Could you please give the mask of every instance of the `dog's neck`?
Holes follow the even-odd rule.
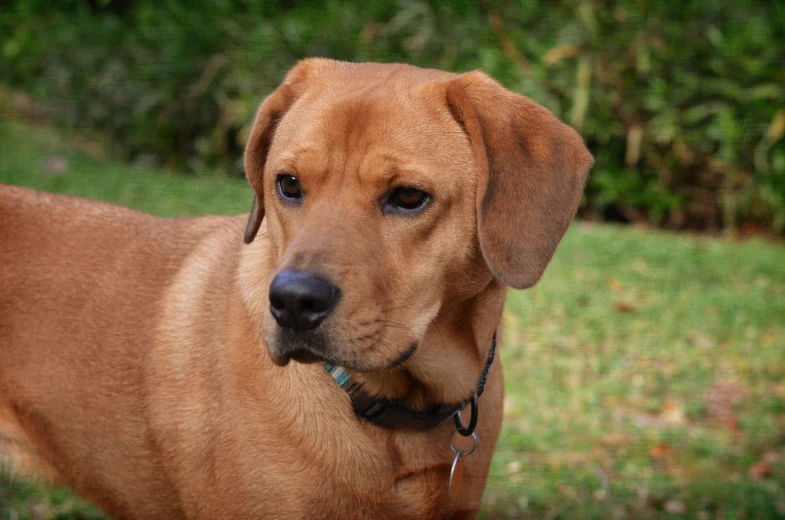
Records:
[[[477,391],[477,384],[485,368],[494,333],[502,313],[506,294],[506,287],[494,280],[476,295],[459,303],[443,307],[429,326],[424,339],[410,359],[397,368],[380,372],[364,373],[347,370],[354,379],[363,385],[367,393],[380,399],[401,400],[414,409],[425,409],[432,405],[447,405],[465,402]]]

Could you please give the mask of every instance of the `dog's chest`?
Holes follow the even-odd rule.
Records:
[[[302,487],[300,482],[292,484],[302,490],[297,505],[298,513],[292,517],[303,518],[370,518],[382,520],[425,519],[448,518],[453,506],[448,502],[446,493],[449,470],[439,467],[421,471],[404,471],[405,476],[396,476],[393,472],[370,466],[367,471],[350,476],[326,475],[313,475],[309,485]]]
[[[202,494],[199,501],[210,506],[200,508],[202,512],[209,510],[216,514],[231,511],[231,517],[296,519],[371,518],[381,520],[450,518],[455,505],[448,502],[447,492],[450,464],[438,454],[420,454],[415,460],[400,453],[391,453],[389,446],[369,448],[366,444],[344,438],[342,443],[308,444],[291,436],[283,441],[296,449],[267,450],[257,458],[250,450],[227,467],[216,467],[218,479],[210,483],[202,482],[197,486],[203,490],[206,485],[217,491],[209,496]],[[219,505],[214,499],[221,496]]]
[[[365,512],[361,517],[384,519],[425,519],[449,517],[454,505],[448,502],[447,491],[450,469],[449,456],[428,442],[403,440],[399,437],[386,439],[383,449],[379,438],[375,439],[373,445],[375,453],[370,457],[349,449],[338,458],[347,457],[325,482],[318,495],[313,499],[320,504],[333,502],[334,508],[325,518],[342,518],[357,517],[360,510]],[[336,493],[339,489],[343,491],[345,500],[336,502]],[[348,463],[348,458],[353,456],[352,462]]]

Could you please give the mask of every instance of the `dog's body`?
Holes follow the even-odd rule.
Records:
[[[426,431],[381,428],[354,416],[348,397],[317,360],[345,366],[373,397],[405,400],[413,409],[463,402],[474,392],[502,313],[506,286],[531,286],[539,277],[574,212],[591,158],[577,135],[538,106],[477,75],[462,76],[401,66],[357,65],[310,59],[295,68],[259,111],[246,156],[246,167],[256,198],[242,245],[243,217],[218,217],[166,220],[105,204],[3,186],[0,194],[0,464],[65,483],[117,518],[462,518],[476,515],[501,422],[503,393],[500,363],[493,364],[480,403],[477,452],[463,458],[465,469],[456,500],[448,501],[447,488],[453,454],[448,444],[453,421]],[[289,271],[327,280],[334,288],[330,305],[306,331],[302,319],[287,321],[293,310],[277,300],[272,288]],[[520,121],[501,121],[505,104],[523,103]],[[521,153],[499,133],[511,131],[523,145]],[[526,171],[526,180],[513,182],[505,171]],[[491,96],[500,109],[485,108]]]
[[[3,249],[0,378],[2,393],[0,452],[21,470],[31,470],[68,484],[119,518],[382,518],[433,517],[443,506],[451,453],[448,444],[450,424],[431,434],[384,429],[356,419],[344,393],[319,364],[292,364],[283,369],[272,364],[257,341],[244,301],[249,290],[270,271],[270,253],[262,240],[242,249],[243,218],[161,219],[105,204],[5,187],[0,195],[1,242],[14,248]],[[470,456],[461,500],[476,509],[501,418],[501,371],[497,363],[483,398],[480,451]]]

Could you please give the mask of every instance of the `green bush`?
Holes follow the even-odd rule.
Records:
[[[9,0],[0,19],[0,80],[43,101],[58,122],[77,131],[104,133],[116,153],[134,160],[161,162],[198,171],[217,166],[240,171],[239,160],[250,120],[259,100],[278,83],[287,69],[301,57],[316,55],[349,60],[397,61],[457,71],[481,68],[509,87],[546,105],[579,130],[597,157],[582,211],[585,215],[625,221],[647,221],[672,228],[734,229],[740,226],[785,232],[785,4],[779,1],[663,2],[654,0],[452,1],[400,0],[396,2],[335,0],[302,2],[105,0],[81,1]]]

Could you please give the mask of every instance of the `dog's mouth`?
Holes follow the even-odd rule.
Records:
[[[293,360],[299,363],[308,364],[322,362],[345,367],[361,372],[376,372],[380,370],[389,370],[398,368],[411,359],[418,349],[419,343],[416,341],[408,343],[394,351],[384,343],[373,345],[369,348],[359,348],[359,355],[350,349],[342,348],[340,343],[334,343],[321,331],[311,331],[296,333],[280,329],[267,341],[269,357],[278,366],[287,366],[289,362]]]
[[[399,367],[409,360],[417,350],[419,344],[415,342],[410,344],[407,348],[403,350],[391,361],[378,365],[375,363],[368,364],[366,359],[365,362],[349,359],[340,359],[333,356],[326,355],[322,352],[317,352],[301,343],[299,345],[288,348],[278,349],[274,348],[269,350],[270,355],[274,363],[280,366],[286,366],[291,360],[304,364],[309,364],[322,362],[354,369],[363,372],[374,372],[382,369],[387,370],[391,370]]]
[[[292,352],[288,356],[290,360],[296,361],[300,363],[307,364],[325,361],[322,357],[308,350],[304,349],[299,349]]]
[[[329,361],[322,356],[312,351],[305,348],[297,348],[283,352],[275,350],[270,350],[270,356],[274,363],[279,366],[286,366],[292,360],[293,360],[299,363],[307,364]]]
[[[309,331],[298,334],[285,329],[278,329],[273,337],[268,339],[268,351],[272,360],[276,365],[285,366],[292,360],[306,364],[326,361],[330,361],[326,354],[328,350],[328,343],[322,334],[315,331]]]
[[[418,345],[415,341],[414,343],[410,344],[408,348],[400,354],[389,364],[387,368],[390,369],[396,368],[405,362],[410,359],[417,349]]]

